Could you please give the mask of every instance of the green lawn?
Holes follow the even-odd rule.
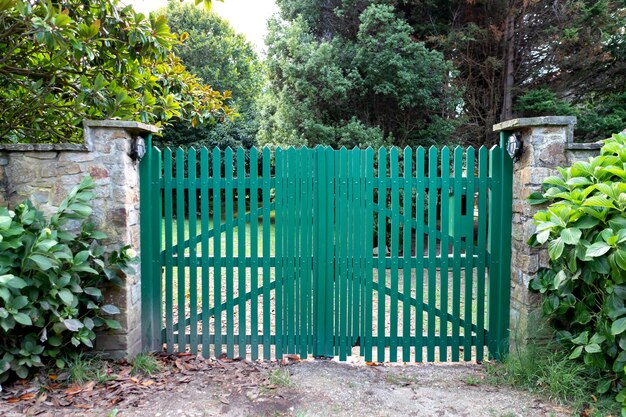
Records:
[[[239,231],[237,218],[233,220],[233,228],[229,230],[232,237],[232,252],[233,256],[238,256],[239,252],[239,245],[241,238],[246,248],[245,255],[251,257],[251,240],[252,236],[256,235],[258,248],[258,255],[263,256],[264,229],[262,220],[260,218],[257,224],[247,222],[245,226],[245,231]],[[162,226],[162,248],[166,249],[166,244],[167,240],[171,240],[173,248],[178,242],[178,231],[179,219],[173,219],[171,226],[171,238],[167,233],[167,226],[164,219]],[[196,234],[195,234],[197,245],[196,250],[199,256],[202,252],[202,233],[213,230],[213,219],[211,218],[208,223],[208,230],[203,230],[200,218],[195,221],[196,225]],[[218,237],[220,244],[221,257],[226,256],[228,230],[222,230]],[[273,222],[270,222],[269,240],[270,254],[274,256],[275,228]],[[189,219],[185,218],[183,221],[184,225],[183,242],[189,239],[190,235],[189,224]],[[215,240],[211,235],[208,240],[209,248],[209,255],[213,256],[215,252]],[[189,248],[184,252],[189,255]]]

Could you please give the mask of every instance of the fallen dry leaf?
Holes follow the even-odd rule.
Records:
[[[78,384],[74,384],[72,385],[64,391],[64,394],[69,395],[75,395],[81,392],[82,390],[82,389]]]

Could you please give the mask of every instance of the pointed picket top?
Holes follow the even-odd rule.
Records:
[[[255,154],[253,155],[258,155],[259,153],[259,151],[256,146],[252,146],[249,150],[249,154],[251,155]]]
[[[464,148],[462,146],[458,145],[454,148],[454,153],[455,155],[461,153],[459,154],[463,154],[464,150]]]
[[[229,145],[224,151],[225,155],[230,154],[232,156],[234,151],[233,150]]]
[[[434,145],[431,145],[428,149],[428,150],[429,155],[437,155],[439,152],[438,148]]]
[[[406,146],[404,149],[403,161],[404,163],[404,173],[405,179],[411,178],[412,177],[413,165],[412,150],[410,147]]]

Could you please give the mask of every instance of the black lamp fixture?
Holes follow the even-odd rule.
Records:
[[[142,159],[146,152],[146,147],[145,140],[140,137],[135,137],[131,143],[131,147],[130,156],[134,161],[138,161]]]
[[[521,156],[523,148],[523,144],[520,133],[510,135],[507,141],[506,146],[507,151],[513,160],[514,161],[518,161]]]

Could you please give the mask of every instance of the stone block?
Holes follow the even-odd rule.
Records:
[[[47,160],[56,159],[59,153],[55,152],[30,152],[26,154],[25,155],[25,159],[30,162],[32,163],[36,163],[36,161],[31,161],[34,160]]]
[[[88,171],[90,175],[94,180],[98,180],[108,178],[109,176],[109,171],[105,168],[99,165],[95,165],[88,166]]]

